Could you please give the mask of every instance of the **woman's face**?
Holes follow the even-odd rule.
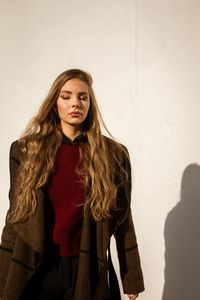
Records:
[[[79,125],[86,119],[88,112],[90,104],[90,102],[88,86],[85,82],[75,78],[69,80],[65,83],[61,89],[60,94],[57,100],[57,104],[58,112],[61,122],[62,127],[75,127],[79,128]],[[73,115],[72,112],[76,111],[80,114]]]

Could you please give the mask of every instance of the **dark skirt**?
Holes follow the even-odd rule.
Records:
[[[31,278],[25,288],[19,300],[74,300],[74,292],[77,275],[78,264],[78,260],[79,256],[63,257],[47,254],[35,273]]]

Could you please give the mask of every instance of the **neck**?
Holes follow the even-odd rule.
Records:
[[[83,133],[80,128],[74,127],[69,127],[61,126],[63,134],[64,133],[72,142],[75,138],[76,137],[82,134]]]

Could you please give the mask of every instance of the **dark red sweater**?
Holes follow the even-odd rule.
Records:
[[[76,207],[76,205],[84,202],[85,193],[83,183],[80,183],[79,176],[75,171],[75,166],[79,157],[79,151],[80,141],[87,142],[87,136],[83,135],[77,136],[72,143],[67,136],[63,134],[63,139],[61,147],[59,148],[54,166],[54,170],[47,183],[45,192],[46,216],[46,251],[61,256],[66,257],[79,255],[80,247],[80,242],[82,230],[83,216],[83,206]]]

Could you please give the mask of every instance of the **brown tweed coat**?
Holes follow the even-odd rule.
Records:
[[[115,213],[112,219],[105,219],[101,222],[95,222],[91,215],[89,207],[84,214],[83,227],[81,239],[77,280],[76,282],[74,300],[94,300],[121,299],[117,280],[114,271],[110,254],[110,250],[107,258],[107,249],[109,251],[110,239],[113,234],[116,240],[116,247],[118,255],[123,292],[127,294],[141,293],[144,289],[143,277],[134,226],[130,207],[131,195],[131,170],[130,161],[125,160],[125,166],[129,174],[129,183],[122,187],[119,191],[118,196],[118,200],[123,206],[125,210]],[[9,224],[6,217],[5,225],[2,232],[0,248],[0,297],[4,300],[15,300],[19,299],[26,285],[41,263],[44,256],[45,246],[45,222],[44,199],[44,190],[41,188],[36,191],[38,203],[36,214],[28,218],[28,220],[22,223]],[[23,161],[23,156],[17,140],[11,144],[10,151],[10,188],[9,193],[10,207],[8,211],[12,211],[14,200],[15,182],[18,175],[18,167]],[[104,136],[108,142],[112,143],[111,139]],[[109,271],[109,281],[107,274]]]

